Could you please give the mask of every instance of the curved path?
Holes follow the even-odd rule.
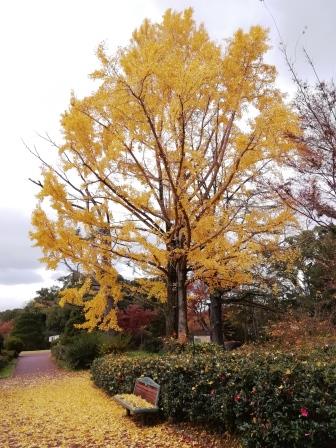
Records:
[[[51,356],[50,350],[43,350],[45,351],[27,352],[22,352],[18,358],[16,368],[13,376],[17,378],[17,377],[21,377],[45,375],[55,375],[61,373]]]

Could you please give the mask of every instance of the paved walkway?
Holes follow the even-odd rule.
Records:
[[[17,363],[13,377],[17,377],[37,376],[42,375],[55,375],[61,373],[51,356],[50,350],[43,350],[45,351],[27,352],[22,352],[19,357]]]

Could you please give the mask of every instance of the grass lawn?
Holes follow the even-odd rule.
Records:
[[[14,378],[0,382],[1,407],[6,410],[0,420],[0,447],[5,448],[17,447],[24,448],[45,448],[49,447],[66,448],[183,448],[191,447],[200,448],[239,448],[240,444],[229,436],[220,436],[212,434],[203,427],[195,427],[185,424],[172,425],[166,422],[158,422],[154,425],[146,426],[134,419],[125,416],[125,411],[109,397],[93,385],[88,372],[64,373],[62,377]]]
[[[10,363],[2,369],[0,369],[0,379],[4,379],[9,378],[13,375],[17,360],[15,359],[13,359]]]

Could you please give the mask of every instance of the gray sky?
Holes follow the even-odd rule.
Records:
[[[0,192],[0,310],[20,306],[33,297],[36,290],[54,283],[60,272],[47,272],[39,262],[39,250],[32,247],[28,236],[30,218],[35,202],[36,187],[28,181],[28,177],[38,178],[38,164],[26,150],[21,140],[45,152],[48,148],[38,135],[47,132],[56,140],[60,140],[59,125],[60,114],[67,108],[71,89],[79,96],[89,93],[94,87],[86,76],[96,68],[95,50],[100,42],[104,41],[112,53],[118,46],[126,44],[133,30],[147,17],[156,22],[167,8],[181,10],[189,6],[193,7],[197,21],[204,23],[212,38],[220,41],[230,36],[239,27],[247,29],[252,25],[259,24],[269,28],[272,47],[267,57],[269,61],[277,66],[279,73],[279,84],[284,91],[293,92],[293,87],[279,47],[279,31],[287,47],[289,55],[296,63],[299,74],[304,78],[312,79],[312,74],[302,55],[302,46],[306,48],[315,63],[321,78],[329,79],[335,77],[336,65],[335,51],[336,45],[336,31],[334,25],[336,14],[336,0],[208,0],[125,0],[121,1],[101,0],[11,0],[0,2],[0,56],[1,60],[0,83],[1,163]]]

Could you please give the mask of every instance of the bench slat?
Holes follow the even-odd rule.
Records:
[[[147,377],[143,377],[145,378],[138,378],[135,383],[134,392],[134,394],[140,396],[147,401],[154,405],[157,405],[160,386],[151,379]]]
[[[146,400],[153,404],[156,404],[157,399],[158,395],[158,390],[150,390],[146,387],[139,385],[137,385],[134,390],[134,394],[140,396]]]

